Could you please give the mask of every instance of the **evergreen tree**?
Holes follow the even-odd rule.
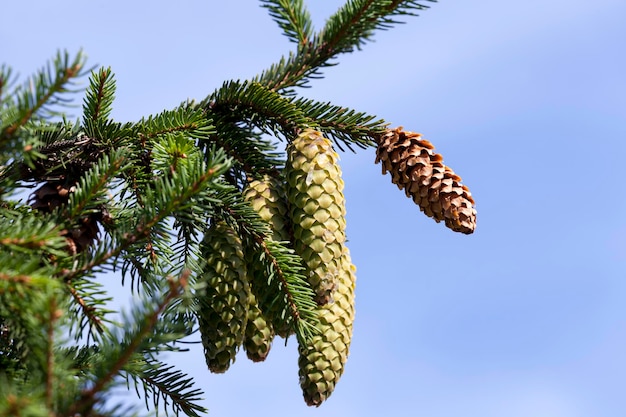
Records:
[[[264,361],[274,338],[294,335],[299,347],[300,382],[306,404],[319,406],[332,392],[347,361],[354,310],[355,269],[346,246],[343,184],[335,150],[377,147],[377,161],[424,213],[460,233],[472,233],[475,225],[474,203],[468,189],[419,134],[391,128],[382,120],[363,112],[302,97],[297,93],[340,56],[361,48],[376,31],[391,28],[401,18],[428,7],[425,2],[392,0],[349,0],[315,32],[303,0],[262,0],[263,5],[296,49],[251,80],[229,80],[200,102],[189,102],[129,124],[110,119],[116,84],[111,68],[87,69],[83,55],[60,52],[44,68],[20,85],[7,65],[0,67],[0,416],[124,416],[128,410],[113,408],[105,401],[115,387],[129,384],[172,414],[201,415],[206,411],[199,404],[202,394],[189,377],[163,361],[161,353],[180,350],[179,340],[191,336],[202,341],[209,371],[226,372],[242,345],[251,361]],[[100,277],[107,271],[119,271],[129,290],[137,294],[135,305],[118,320],[106,306],[110,299]],[[62,117],[77,79],[89,75],[80,121],[73,123]]]

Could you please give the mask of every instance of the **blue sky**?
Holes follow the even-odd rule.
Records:
[[[478,226],[474,236],[459,235],[425,217],[374,164],[373,149],[341,155],[347,196],[349,246],[357,269],[357,311],[351,355],[345,373],[331,398],[319,409],[306,408],[298,386],[295,339],[285,347],[277,340],[266,363],[252,364],[242,355],[226,375],[210,375],[199,348],[174,359],[177,364],[198,379],[212,416],[338,416],[531,417],[626,416],[626,215],[623,160],[626,150],[626,59],[624,52],[626,3],[621,0],[554,0],[515,2],[485,0],[472,2],[442,1],[390,31],[381,32],[361,51],[344,57],[301,95],[373,113],[394,125],[423,133],[469,186],[477,202]],[[112,116],[123,122],[172,108],[187,98],[201,99],[226,80],[252,77],[290,51],[290,44],[257,1],[207,2],[84,2],[62,0],[6,3],[0,28],[1,60],[25,76],[41,66],[59,48],[84,49],[93,64],[112,66],[119,86]],[[309,2],[318,28],[342,1]]]

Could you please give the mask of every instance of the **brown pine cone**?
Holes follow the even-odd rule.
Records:
[[[405,191],[406,195],[411,198],[427,216],[434,218],[436,222],[444,221],[447,227],[455,231],[470,234],[474,231],[476,224],[476,211],[474,207],[474,201],[468,188],[460,183],[461,178],[448,167],[442,163],[443,157],[439,154],[434,152],[434,146],[418,133],[403,131],[402,126],[395,129],[390,129],[379,137],[375,163],[381,162],[383,174],[390,172],[392,177],[392,182]]]

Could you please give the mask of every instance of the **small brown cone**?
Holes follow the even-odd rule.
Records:
[[[76,186],[70,182],[62,180],[58,181],[47,181],[32,193],[30,200],[32,208],[41,212],[50,213],[62,206],[68,204],[71,194],[76,191]],[[103,213],[100,211],[90,214],[80,219],[80,224],[76,225],[72,228],[63,230],[60,234],[65,237],[67,246],[67,253],[73,255],[82,252],[91,246],[98,237],[99,231],[98,223],[103,217]]]
[[[411,198],[427,216],[434,218],[437,222],[444,221],[447,227],[455,231],[470,235],[474,231],[476,224],[476,211],[474,207],[474,201],[468,188],[460,183],[461,178],[448,167],[442,163],[443,157],[439,154],[434,152],[434,146],[418,133],[403,131],[401,126],[395,129],[390,129],[378,138],[378,144],[376,154],[376,163],[382,162],[382,174],[389,172],[392,177],[392,182],[405,191],[406,195]]]

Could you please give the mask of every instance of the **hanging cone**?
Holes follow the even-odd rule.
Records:
[[[69,198],[71,193],[75,192],[76,186],[65,180],[50,180],[34,191],[30,198],[31,206],[34,209],[46,213],[50,213],[69,202]],[[80,224],[70,229],[63,230],[61,235],[65,237],[67,245],[67,251],[70,255],[74,255],[83,251],[90,247],[98,237],[99,231],[98,223],[103,217],[103,212],[99,212],[91,213],[87,216],[80,219]]]
[[[275,241],[290,241],[290,234],[288,222],[288,205],[282,179],[274,177],[265,174],[261,179],[254,179],[249,181],[243,192],[244,199],[250,202],[252,206],[262,219],[269,223],[273,232],[272,239]]]
[[[288,210],[288,204],[282,179],[264,174],[263,178],[250,180],[243,191],[243,198],[250,203],[259,216],[269,224],[273,233],[270,239],[277,241],[290,241],[290,234]],[[260,258],[261,254],[246,250],[246,259],[250,275],[253,283],[252,288],[264,317],[269,323],[277,335],[286,338],[294,333],[289,320],[285,320],[277,307],[276,298],[276,293],[279,289],[274,286],[268,287],[267,269]]]
[[[330,396],[343,372],[348,357],[354,317],[354,294],[356,278],[355,273],[356,269],[351,261],[348,249],[344,247],[344,252],[341,258],[341,268],[334,297],[334,302],[318,307],[318,314],[320,319],[319,334],[316,334],[308,344],[299,347],[299,373],[300,383],[305,401],[310,406],[319,406]]]
[[[448,167],[442,163],[442,156],[434,152],[434,146],[417,133],[404,131],[400,127],[389,130],[378,138],[378,144],[375,163],[381,162],[383,175],[388,172],[392,175],[392,182],[405,191],[406,195],[411,198],[427,216],[434,218],[437,222],[444,221],[447,227],[455,231],[471,235],[476,225],[476,211],[474,207],[474,201],[468,188],[460,183],[461,178]]]
[[[250,289],[247,279],[242,247],[240,239],[230,227],[223,222],[220,222],[210,228],[204,239],[204,254],[206,261],[204,272],[198,280],[206,283],[205,292],[198,294],[199,307],[197,312],[200,332],[207,365],[210,371],[216,373],[224,373],[235,360],[236,354],[244,339],[250,301]]]
[[[274,332],[271,323],[267,321],[257,303],[254,295],[251,295],[247,321],[243,346],[246,352],[247,357],[254,362],[260,362],[265,360],[269,353],[274,336]]]
[[[316,294],[316,302],[321,305],[331,301],[342,266],[340,261],[345,245],[345,202],[342,190],[344,186],[338,161],[339,157],[332,147],[332,143],[318,132],[308,129],[301,133],[287,148],[287,159],[285,167],[285,174],[289,188],[287,194],[290,206],[294,240],[294,248],[306,263],[308,280]]]

